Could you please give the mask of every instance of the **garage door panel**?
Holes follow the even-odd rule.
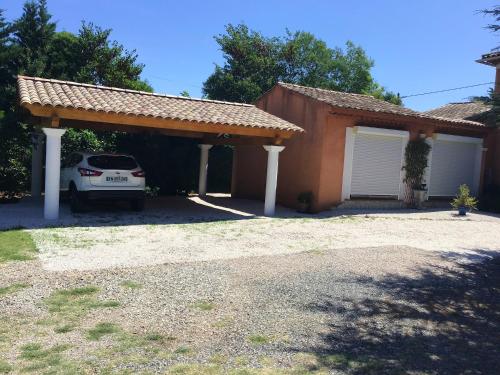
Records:
[[[471,188],[474,186],[474,178],[477,147],[475,143],[458,142],[441,140],[435,140],[432,149],[432,161],[429,188],[429,196],[452,196],[456,194],[459,185],[466,184]]]
[[[392,195],[397,196],[399,193],[399,188],[401,172],[402,148],[402,138],[400,137],[365,134],[357,134],[354,141],[354,147],[352,171],[351,191],[351,195]]]

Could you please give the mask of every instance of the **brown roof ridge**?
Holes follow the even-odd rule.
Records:
[[[318,90],[328,92],[333,92],[345,95],[359,96],[373,99],[383,101],[382,99],[379,99],[371,95],[367,94],[354,93],[336,90],[332,89],[318,88],[309,86],[305,86],[291,83],[283,82],[279,81],[278,84],[283,85],[288,85],[297,87],[302,88]],[[398,106],[397,104],[387,102],[387,103]]]
[[[175,99],[204,102],[219,104],[231,105],[249,107],[255,107],[252,104],[223,101],[199,98],[194,98],[174,95],[151,92],[142,91],[138,90],[126,89],[115,87],[91,84],[81,83],[72,81],[68,81],[62,80],[37,77],[26,76],[22,75],[18,75],[17,78],[41,82],[46,82],[62,84],[74,86],[94,88],[102,90],[106,90],[113,91],[129,93],[133,94],[159,97],[163,97]]]
[[[336,108],[346,108],[354,110],[375,113],[386,113],[400,116],[425,119],[464,125],[481,126],[485,126],[482,123],[470,120],[436,116],[425,112],[421,112],[392,103],[374,97],[370,95],[364,94],[347,93],[340,91],[312,87],[282,82],[278,82],[279,85],[285,88],[296,92],[302,95],[307,96]],[[324,97],[317,97],[313,93],[321,93]],[[349,102],[351,98],[354,102]],[[367,99],[364,103],[362,99]]]

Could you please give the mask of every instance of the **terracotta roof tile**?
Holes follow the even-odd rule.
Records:
[[[392,114],[400,116],[433,120],[456,125],[477,126],[481,127],[485,125],[479,122],[462,119],[452,118],[448,118],[444,116],[437,116],[415,111],[404,107],[380,100],[368,95],[348,93],[324,89],[307,87],[298,85],[280,82],[279,85],[285,88],[320,101],[327,103],[334,107],[351,109],[370,112]]]
[[[493,106],[480,102],[463,102],[461,103],[452,103],[424,112],[424,113],[428,115],[449,118],[454,119],[473,120],[479,120],[489,113]]]
[[[17,80],[21,105],[36,104],[47,106],[80,109],[91,111],[150,117],[236,126],[260,128],[299,132],[304,131],[299,127],[268,113],[252,105],[209,100],[180,97],[115,88],[64,81],[23,76],[19,76]]]

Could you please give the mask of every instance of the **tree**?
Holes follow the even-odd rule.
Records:
[[[45,77],[46,73],[47,53],[50,43],[55,32],[56,24],[50,21],[51,16],[48,12],[47,7],[46,0],[40,0],[37,2],[33,1],[29,1],[24,4],[22,16],[14,23],[14,34],[15,42],[20,48],[19,61],[18,59],[20,73],[23,74]]]
[[[500,29],[500,6],[494,6],[493,8],[487,9],[482,10],[481,12],[486,15],[493,16],[495,19],[496,23],[490,24],[489,24],[485,27],[487,28],[494,32],[498,32]]]
[[[339,48],[331,49],[325,43],[310,33],[301,31],[293,33],[287,32],[285,37],[268,38],[257,32],[249,30],[245,25],[234,26],[230,24],[226,28],[226,33],[215,37],[224,55],[225,62],[224,66],[216,65],[214,73],[204,82],[203,91],[207,98],[231,101],[252,102],[279,81],[347,92],[372,94],[381,99],[398,102],[396,95],[388,92],[373,80],[370,71],[374,64],[362,48],[348,41],[344,49]]]
[[[21,17],[11,23],[7,22],[0,10],[0,191],[19,191],[27,189],[31,156],[31,134],[33,127],[25,118],[25,112],[17,106],[16,75],[21,74],[65,80],[72,80],[84,83],[101,84],[124,88],[152,91],[151,85],[139,78],[144,66],[137,62],[137,55],[135,51],[128,51],[118,42],[110,40],[111,30],[84,23],[77,35],[67,32],[57,32],[56,27],[47,8],[46,0],[26,1]],[[63,149],[65,153],[78,149],[105,150],[114,150],[118,136],[127,136],[120,133],[95,133],[89,130],[68,129],[63,138]]]
[[[246,25],[234,25],[229,24],[226,28],[226,34],[221,34],[214,38],[219,45],[226,61],[223,67],[216,65],[214,73],[203,83],[203,94],[211,99],[241,102],[252,102],[264,92],[270,89],[276,82],[281,73],[281,67],[278,59],[282,43],[278,38],[266,38],[260,33],[249,30]]]

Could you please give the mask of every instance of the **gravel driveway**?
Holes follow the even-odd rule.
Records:
[[[60,227],[44,228],[40,221],[29,229],[40,249],[39,260],[0,264],[0,372],[67,373],[267,374],[496,374],[500,364],[500,218],[476,213],[460,219],[451,212],[328,212],[318,216],[301,215],[281,209],[278,218],[261,218],[246,203],[221,211],[216,200],[202,202],[178,200],[182,211],[149,209],[142,215],[106,210],[78,216],[63,216]]]
[[[211,197],[201,201],[198,197],[185,198],[178,197],[156,202],[141,214],[118,209],[103,209],[80,215],[70,215],[64,206],[62,220],[54,227],[44,228],[39,226],[48,224],[42,220],[35,220],[27,225],[39,249],[43,267],[53,271],[99,269],[115,267],[129,267],[258,256],[300,253],[306,251],[321,251],[331,249],[346,249],[379,246],[407,246],[430,251],[470,254],[479,254],[483,251],[495,251],[500,249],[500,217],[491,215],[471,214],[466,217],[457,217],[453,211],[422,211],[368,212],[331,210],[318,215],[303,215],[280,207],[277,218],[266,218],[258,215],[263,206],[261,202]]]
[[[495,374],[500,365],[500,296],[499,261],[495,258],[479,263],[460,264],[450,257],[410,247],[384,246],[370,248],[326,251],[118,269],[55,272],[44,270],[38,261],[10,264],[2,268],[2,284],[24,283],[25,288],[1,298],[0,357],[20,370],[45,365],[26,354],[26,349],[38,345],[47,352],[61,348],[57,361],[77,373],[103,373],[117,371],[189,374],[200,373],[217,374],[237,368],[240,374],[311,373],[359,374],[399,373],[418,374]],[[102,304],[78,315],[67,315],[67,311],[51,304],[57,291],[98,286],[96,297]],[[115,327],[97,340],[88,337],[93,328],[103,323]]]

